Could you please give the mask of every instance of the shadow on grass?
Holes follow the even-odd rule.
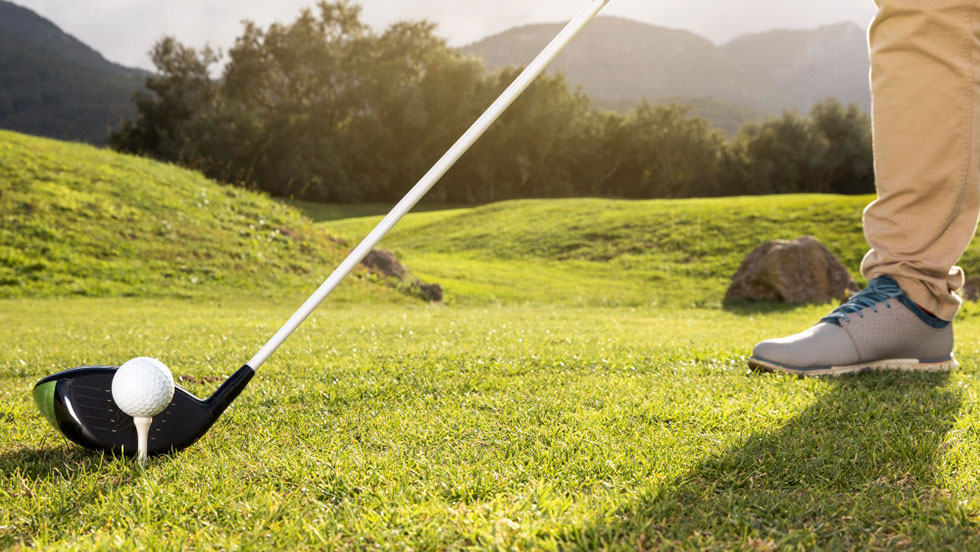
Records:
[[[43,519],[53,524],[77,516],[80,510],[96,499],[98,494],[113,488],[125,486],[131,483],[132,477],[122,474],[99,478],[97,484],[83,483],[91,474],[105,471],[105,466],[115,461],[112,456],[95,453],[72,446],[55,446],[43,448],[25,448],[0,454],[0,485],[4,485],[7,496],[15,502],[0,505],[22,512],[36,512],[43,507]],[[0,528],[0,549],[18,545],[31,547],[36,534],[38,521],[31,514],[14,518],[18,523]],[[62,490],[61,495],[51,498],[48,494],[51,487]],[[66,489],[71,489],[72,499],[65,500]],[[43,498],[38,499],[34,494],[39,492]]]
[[[32,449],[26,448],[0,454],[0,474],[8,475],[18,472],[24,480],[71,479],[77,476],[100,470],[105,464],[114,461],[111,455],[106,456],[72,446],[55,446],[44,448]]]
[[[980,549],[980,523],[943,490],[937,472],[943,444],[961,404],[960,394],[948,386],[946,375],[871,374],[828,382],[828,389],[810,406],[781,427],[751,435],[737,447],[709,458],[675,482],[667,483],[607,518],[564,534],[566,545],[585,548],[774,549],[778,548],[883,549]]]

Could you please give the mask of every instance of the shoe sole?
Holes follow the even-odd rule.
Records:
[[[935,373],[949,371],[960,367],[954,356],[948,359],[940,361],[927,362],[916,359],[887,359],[865,363],[843,366],[839,366],[808,368],[799,368],[782,365],[761,359],[751,357],[748,362],[750,369],[761,372],[777,372],[786,373],[802,377],[839,376],[879,371],[928,372]]]

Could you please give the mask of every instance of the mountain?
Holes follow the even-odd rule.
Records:
[[[741,36],[722,46],[721,50],[762,83],[787,95],[789,102],[784,107],[806,110],[830,95],[848,103],[853,101],[866,111],[870,110],[869,61],[865,31],[855,23],[848,22],[819,28],[814,30],[778,30]]]
[[[131,100],[132,95],[143,87],[147,75],[145,71],[127,68],[107,61],[98,53],[32,11],[12,3],[0,0],[0,128],[57,138],[99,143],[104,142],[110,129],[122,119],[136,115]]]
[[[572,85],[579,85],[599,106],[618,107],[632,106],[645,99],[656,103],[691,98],[695,104],[711,104],[716,117],[746,118],[753,113],[774,114],[790,108],[805,111],[828,96],[834,96],[846,103],[854,102],[867,111],[870,107],[870,94],[868,90],[868,58],[864,32],[855,22],[802,31],[781,30],[741,36],[721,46],[688,31],[667,28],[616,17],[599,17],[555,61],[550,71],[565,72]],[[464,52],[483,57],[490,67],[527,64],[560,31],[561,24],[543,24],[514,28],[463,48]]]

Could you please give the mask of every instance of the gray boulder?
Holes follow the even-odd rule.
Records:
[[[405,289],[405,284],[412,293],[426,301],[434,303],[442,302],[444,294],[443,288],[438,284],[430,284],[411,276],[410,270],[399,261],[393,252],[383,249],[373,249],[360,264],[371,272],[398,283],[391,285]]]
[[[843,264],[815,237],[805,236],[793,241],[778,240],[764,243],[749,254],[738,269],[726,294],[725,301],[740,300],[777,301],[791,303],[809,303],[822,304],[834,301],[842,301],[861,289]]]
[[[438,284],[427,284],[419,280],[415,282],[413,287],[421,298],[429,302],[437,303],[442,302],[444,294],[443,288]]]
[[[360,263],[371,271],[386,277],[394,277],[398,279],[403,279],[407,271],[404,265],[402,265],[393,252],[383,249],[372,249]]]

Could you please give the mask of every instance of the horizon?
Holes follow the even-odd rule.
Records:
[[[274,5],[251,0],[230,5],[214,0],[197,1],[179,0],[166,5],[131,4],[125,0],[92,0],[81,2],[65,0],[17,0],[12,3],[31,10],[96,51],[109,61],[126,66],[153,71],[148,53],[153,44],[165,35],[173,36],[182,43],[197,48],[208,44],[226,52],[241,32],[241,20],[251,20],[264,28],[273,23],[293,21],[302,8],[316,4],[308,0],[292,0]],[[779,0],[742,0],[735,2],[716,0],[695,0],[681,4],[640,0],[613,0],[604,10],[604,16],[624,18],[656,26],[690,31],[716,44],[722,44],[742,35],[777,30],[806,30],[848,22],[866,26],[876,10],[870,0],[862,7],[849,0],[840,0],[789,9]],[[549,0],[527,5],[517,0],[507,0],[509,9],[500,9],[501,2],[475,10],[458,0],[420,0],[410,3],[399,3],[392,0],[367,0],[361,3],[364,20],[376,30],[382,30],[395,21],[427,19],[437,24],[437,33],[455,47],[464,47],[513,28],[531,25],[560,23],[571,17],[579,7],[563,0]],[[703,16],[707,11],[715,15],[709,18]]]

